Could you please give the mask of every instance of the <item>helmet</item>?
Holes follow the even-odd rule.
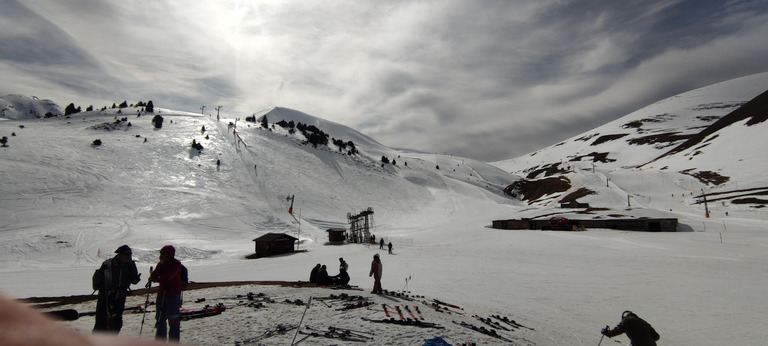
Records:
[[[632,311],[627,310],[622,313],[622,319],[628,317],[626,316],[635,315]]]

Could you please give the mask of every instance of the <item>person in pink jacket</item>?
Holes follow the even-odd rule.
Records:
[[[150,281],[159,283],[159,288],[156,301],[156,325],[157,329],[155,338],[161,340],[166,340],[166,335],[168,340],[180,341],[180,318],[182,283],[181,277],[182,267],[181,263],[175,257],[175,248],[170,245],[166,245],[160,251],[159,262],[150,276]]]
[[[381,280],[383,267],[380,259],[378,254],[375,254],[371,265],[371,269],[368,277],[374,277],[374,285],[372,293],[377,294],[382,294]]]

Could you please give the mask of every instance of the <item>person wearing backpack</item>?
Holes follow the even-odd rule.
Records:
[[[159,261],[150,277],[150,281],[159,283],[159,287],[156,300],[156,333],[155,338],[161,340],[169,340],[178,342],[180,339],[180,325],[181,293],[183,288],[182,281],[182,263],[175,258],[175,248],[171,245],[166,245],[160,250]]]
[[[119,333],[123,324],[122,316],[125,306],[126,299],[131,284],[135,284],[139,283],[141,274],[138,272],[135,261],[132,260],[132,249],[127,245],[122,245],[115,251],[116,255],[112,258],[106,260],[102,263],[101,267],[94,272],[92,279],[92,285],[94,290],[99,292],[98,297],[93,332],[108,332]]]

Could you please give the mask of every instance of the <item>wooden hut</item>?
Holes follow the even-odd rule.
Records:
[[[255,251],[257,256],[261,257],[265,257],[282,254],[290,253],[294,252],[294,244],[298,239],[289,235],[281,233],[269,233],[252,240],[255,242]]]
[[[327,230],[329,239],[329,244],[335,244],[333,245],[343,244],[346,242],[347,238],[347,230],[342,228],[332,228]]]

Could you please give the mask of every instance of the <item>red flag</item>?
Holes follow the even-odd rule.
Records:
[[[291,200],[291,204],[289,208],[289,209],[288,213],[292,215],[293,211],[293,204],[295,196],[292,195]]]

